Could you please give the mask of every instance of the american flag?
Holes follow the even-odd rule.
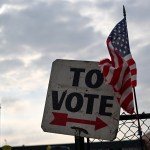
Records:
[[[136,66],[134,61],[131,56],[129,48],[128,35],[127,31],[126,20],[124,19],[117,24],[110,34],[107,40],[107,45],[111,58],[111,62],[109,59],[105,59],[101,61],[100,60],[100,64],[101,70],[107,83],[111,85],[112,85],[113,88],[115,92],[119,103],[122,108],[126,111],[131,114],[134,112],[134,108],[133,97],[132,87],[136,86]]]
[[[136,64],[130,52],[130,47],[129,45],[128,34],[126,20],[125,18],[121,20],[114,28],[110,34],[108,38],[109,39],[110,39],[114,48],[116,48],[116,49],[120,55],[128,64],[130,69],[131,75],[132,88],[133,86],[134,88],[137,84],[137,76],[136,78],[137,73]]]

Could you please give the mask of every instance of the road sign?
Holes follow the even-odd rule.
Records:
[[[120,108],[115,96],[115,95],[111,86],[106,84],[97,62],[86,61],[66,60],[62,60],[58,59],[53,62],[52,67],[48,90],[46,100],[45,106],[41,128],[46,132],[49,132],[63,134],[85,137],[95,138],[100,139],[109,140],[113,140],[116,136],[119,122]]]

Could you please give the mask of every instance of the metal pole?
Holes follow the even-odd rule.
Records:
[[[138,108],[136,96],[136,92],[134,87],[133,89],[134,93],[135,105],[136,109],[136,113],[138,124],[138,133],[140,137],[141,149],[142,150],[143,150],[143,147],[142,134],[140,122]]]
[[[139,117],[138,108],[136,96],[135,87],[133,87],[134,98],[135,102],[136,112],[138,124],[138,133],[140,136],[141,150],[143,150],[143,144],[142,137],[142,133],[140,123]],[[126,12],[124,4],[123,6],[123,14],[126,21]],[[127,32],[127,37],[128,35],[128,30]],[[129,36],[128,39],[129,41]],[[127,26],[127,23],[126,24]]]
[[[85,132],[84,129],[77,127],[72,127],[73,130],[74,128],[76,133],[75,136],[75,150],[85,150],[84,147],[84,137],[81,137],[80,134],[81,132]]]
[[[84,137],[76,136],[75,137],[75,150],[84,150]]]
[[[88,137],[87,140],[87,150],[90,150],[90,141]]]

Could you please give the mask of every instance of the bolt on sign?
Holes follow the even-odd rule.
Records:
[[[120,107],[116,99],[115,95],[111,86],[106,84],[97,62],[86,61],[66,60],[57,59],[53,62],[46,100],[42,122],[41,126],[44,132],[49,132],[70,135],[85,137],[100,139],[109,140],[113,140],[116,136],[118,128],[120,111]]]

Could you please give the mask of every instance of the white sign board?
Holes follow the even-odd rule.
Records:
[[[59,60],[59,59],[53,62],[52,67],[49,85],[47,95],[43,117],[41,128],[46,132],[49,132],[63,134],[85,137],[95,138],[100,139],[109,140],[113,140],[116,136],[118,128],[120,111],[120,107],[119,106],[112,88],[104,82],[104,79],[97,62],[86,61],[64,60]]]

